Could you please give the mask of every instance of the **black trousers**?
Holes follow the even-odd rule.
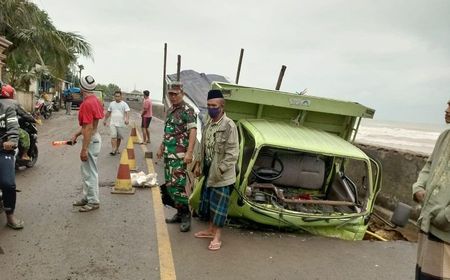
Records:
[[[0,188],[2,191],[3,202],[6,214],[9,215],[14,213],[15,206],[16,202],[16,194],[15,171],[15,156],[14,152],[5,151],[0,149]]]

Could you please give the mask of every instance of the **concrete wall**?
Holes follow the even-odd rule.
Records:
[[[34,108],[34,96],[32,92],[28,92],[16,91],[16,95],[15,97],[18,102],[29,112],[32,112]]]
[[[418,174],[423,167],[429,155],[421,153],[417,153],[373,146],[368,145],[358,144],[358,145],[363,151],[377,159],[382,163],[383,176],[382,187],[376,201],[376,204],[393,211],[398,201],[414,206],[418,205],[412,200],[411,186],[417,180]],[[417,217],[418,214],[416,209],[413,210],[413,218]]]

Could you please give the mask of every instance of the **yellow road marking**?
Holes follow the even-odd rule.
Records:
[[[152,190],[153,205],[155,218],[156,230],[158,246],[158,250],[160,267],[160,280],[175,280],[176,276],[171,247],[171,245],[167,228],[164,217],[165,217],[164,210],[160,197],[159,187],[154,187],[150,190]],[[154,167],[152,159],[146,157],[145,160],[147,165],[148,173],[154,173]],[[148,151],[145,145],[140,145],[142,150],[143,150],[144,154]],[[141,143],[141,138],[140,133],[138,129],[136,129],[137,135]]]

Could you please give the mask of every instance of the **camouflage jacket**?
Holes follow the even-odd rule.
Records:
[[[163,140],[164,150],[164,157],[170,159],[183,159],[187,150],[189,142],[189,131],[193,128],[197,127],[196,120],[197,116],[192,107],[191,107],[183,101],[179,106],[172,106],[168,111],[165,123]]]

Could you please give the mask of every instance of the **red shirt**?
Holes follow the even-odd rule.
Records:
[[[95,120],[101,119],[104,117],[103,108],[98,98],[94,95],[90,95],[86,97],[85,97],[79,109],[78,117],[79,123],[80,126],[92,123]]]
[[[148,118],[152,117],[152,102],[150,98],[146,98],[148,99],[144,99],[143,105],[143,109],[145,112],[145,114],[141,117],[145,117]]]

